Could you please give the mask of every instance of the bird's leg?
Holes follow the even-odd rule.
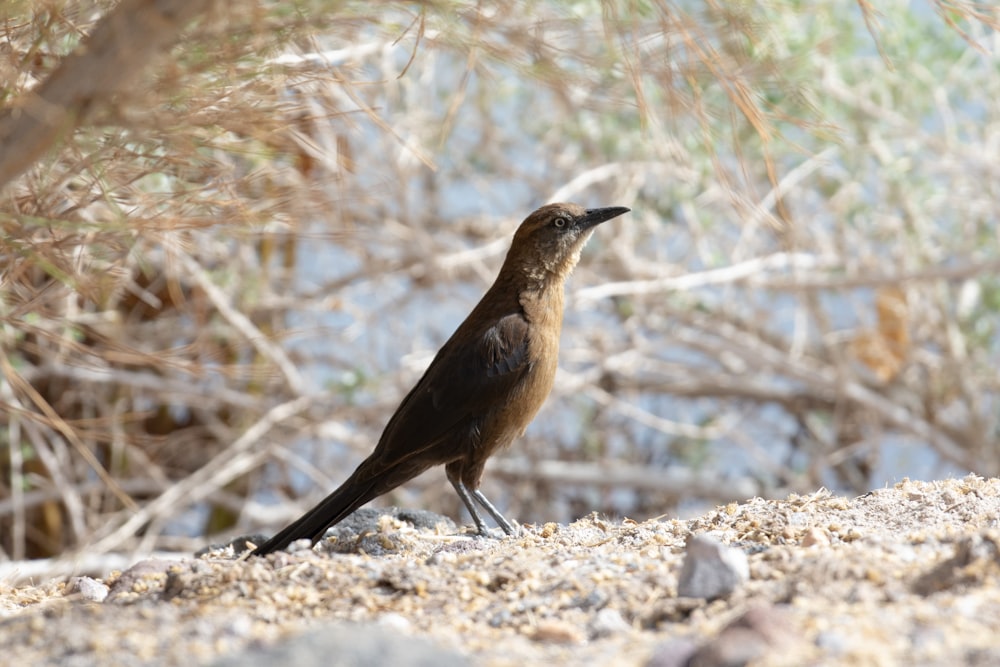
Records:
[[[488,529],[477,508],[473,498],[484,508],[504,531],[508,535],[517,535],[518,531],[489,501],[481,491],[477,489],[470,493],[467,487],[459,478],[449,479],[458,495],[469,512],[477,528],[478,535],[486,537],[490,536]]]
[[[469,512],[477,528],[477,532],[483,536],[488,536],[488,531],[482,518],[467,488],[460,479],[453,478],[449,474],[449,480],[453,486],[456,492]]]
[[[519,528],[510,522],[499,512],[479,489],[475,489],[472,493],[474,498],[487,511],[506,534],[510,536],[515,536],[520,533]]]

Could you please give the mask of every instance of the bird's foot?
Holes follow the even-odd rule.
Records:
[[[505,539],[509,537],[516,537],[520,536],[522,532],[519,526],[508,523],[506,526],[502,525],[497,528],[489,528],[484,525],[477,526],[477,529],[474,535],[479,538],[488,539]]]

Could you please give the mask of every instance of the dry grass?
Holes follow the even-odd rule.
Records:
[[[166,55],[91,99],[70,98],[68,123],[46,136],[53,148],[6,184],[2,194],[0,421],[0,546],[10,558],[39,557],[85,547],[109,550],[190,546],[178,536],[244,529],[284,519],[258,502],[263,487],[314,494],[332,487],[371,446],[399,398],[493,276],[516,222],[547,199],[633,207],[632,217],[598,234],[572,282],[561,375],[549,408],[494,474],[509,478],[491,491],[522,520],[569,519],[595,509],[641,517],[658,514],[693,496],[712,501],[834,484],[863,490],[906,467],[905,456],[997,475],[997,216],[1000,122],[996,12],[971,3],[937,3],[938,14],[820,4],[806,15],[787,5],[718,3],[694,10],[666,2],[528,3],[490,7],[448,3],[302,3],[241,2],[194,19]],[[112,3],[9,3],[0,52],[6,122],[23,110]],[[457,512],[438,476],[429,475],[392,499]],[[13,157],[0,151],[0,172]]]

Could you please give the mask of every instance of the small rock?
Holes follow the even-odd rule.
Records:
[[[846,543],[854,542],[862,538],[863,536],[861,532],[855,528],[850,528],[845,534],[841,535],[841,539]]]
[[[107,597],[110,590],[108,586],[90,577],[85,576],[75,577],[70,581],[70,592],[79,592],[83,599],[95,602],[103,602]]]
[[[585,642],[585,637],[578,627],[567,622],[555,620],[546,620],[538,623],[530,634],[531,638],[536,641],[540,642],[560,644],[577,644]]]
[[[806,532],[802,540],[802,546],[806,547],[817,546],[830,546],[830,540],[825,531],[819,528],[814,527],[806,531]]]
[[[690,535],[687,540],[684,559],[678,583],[678,596],[711,600],[727,596],[733,592],[738,586],[749,579],[749,564],[745,553],[741,550],[726,546],[708,537],[701,535]]]
[[[658,645],[644,667],[689,667],[690,660],[697,650],[697,644],[691,639],[684,638],[669,640]]]
[[[593,638],[601,638],[628,632],[632,629],[628,622],[627,623],[618,610],[607,607],[600,610],[591,620],[588,626],[589,635]]]
[[[293,553],[311,550],[314,545],[310,539],[303,538],[301,539],[295,540],[288,544],[283,551],[287,553]]]

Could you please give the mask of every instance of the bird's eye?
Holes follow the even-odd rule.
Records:
[[[561,216],[554,219],[553,223],[555,227],[560,228],[564,228],[568,223],[567,218]]]

